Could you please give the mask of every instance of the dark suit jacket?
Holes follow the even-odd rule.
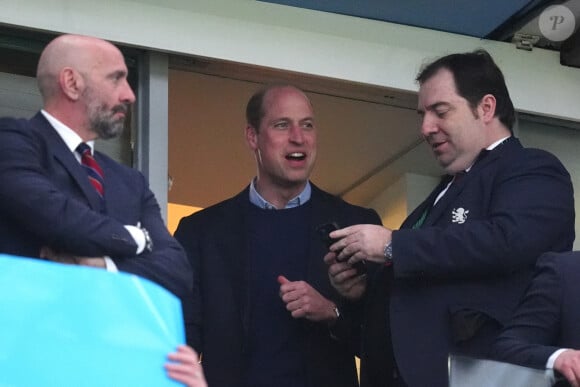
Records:
[[[389,317],[394,354],[401,376],[411,386],[447,386],[447,358],[449,353],[460,353],[479,357],[487,355],[493,341],[515,308],[530,281],[536,260],[544,251],[570,251],[574,238],[574,209],[573,190],[568,172],[554,156],[544,151],[523,148],[517,139],[511,138],[492,151],[483,151],[469,173],[453,184],[435,207],[431,208],[435,198],[450,179],[445,179],[431,194],[405,221],[400,230],[393,232],[393,259]],[[429,213],[422,227],[414,230],[413,226],[427,208]]]
[[[492,357],[504,361],[541,369],[545,368],[548,358],[557,350],[561,348],[580,349],[580,300],[578,296],[580,292],[580,252],[570,252],[566,253],[548,253],[541,256],[538,260],[537,268],[531,285],[521,303],[505,329],[495,343],[494,350]]]
[[[181,246],[168,232],[160,215],[159,206],[143,175],[134,169],[122,165],[96,151],[95,158],[104,171],[106,213],[99,213],[99,199],[84,170],[58,134],[40,112],[30,120],[0,118],[0,252],[19,256],[38,257],[41,246],[48,245],[59,250],[82,256],[110,256],[120,270],[142,276],[158,283],[180,297],[189,297],[191,290],[191,269]],[[137,246],[123,225],[136,225],[139,221],[149,232],[154,244],[154,251],[136,256]]]
[[[249,201],[249,191],[248,187],[237,196],[182,219],[175,234],[186,250],[194,271],[194,289],[199,329],[193,346],[203,354],[204,372],[211,387],[228,387],[245,386],[245,365],[249,315],[252,304],[248,285],[249,273],[246,237],[246,210],[252,205]],[[327,250],[315,231],[317,225],[335,220],[341,226],[363,223],[381,224],[376,212],[351,205],[319,189],[312,185],[312,217],[309,261],[305,280],[324,296],[336,302],[343,310],[352,306],[342,304],[329,282],[326,264],[322,261]],[[352,343],[331,338],[326,324],[303,321],[308,327],[308,336],[304,341],[303,356],[310,387],[335,386],[357,386],[353,353],[349,347]],[[352,329],[357,330],[356,324],[346,318],[340,317],[335,332],[338,336],[353,337]],[[344,315],[354,315],[345,311]]]

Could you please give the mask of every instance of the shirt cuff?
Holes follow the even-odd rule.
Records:
[[[146,239],[144,234],[142,230],[138,227],[130,225],[126,225],[124,226],[131,235],[137,245],[137,249],[136,253],[137,255],[141,254],[144,250],[146,246]]]
[[[561,348],[563,349],[559,349],[552,354],[548,359],[547,363],[546,364],[546,368],[551,369],[553,369],[554,364],[558,356],[563,352],[567,350],[567,348]]]
[[[116,265],[113,260],[109,257],[108,256],[104,256],[105,264],[106,271],[111,272],[117,273],[118,271],[118,269]]]

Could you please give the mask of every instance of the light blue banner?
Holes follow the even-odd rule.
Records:
[[[160,286],[139,277],[122,273],[110,273],[100,269],[60,264],[0,254],[0,386],[36,387],[147,386],[161,387],[181,385],[166,377],[163,366],[169,353],[185,342],[181,306],[178,299]]]

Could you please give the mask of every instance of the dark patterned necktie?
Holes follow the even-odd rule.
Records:
[[[104,196],[104,183],[103,172],[101,168],[96,161],[92,155],[90,147],[85,143],[80,143],[76,149],[76,150],[81,156],[81,164],[83,168],[87,173],[90,182],[102,200],[103,200]]]

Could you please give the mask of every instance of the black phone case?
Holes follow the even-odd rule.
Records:
[[[328,249],[329,247],[338,240],[336,239],[332,239],[329,235],[331,232],[340,228],[336,222],[328,222],[330,223],[325,223],[318,226],[316,230],[319,235],[321,240],[325,245]],[[357,275],[360,275],[366,273],[365,261],[359,261],[352,266],[357,270]],[[343,262],[337,259],[338,262]]]

